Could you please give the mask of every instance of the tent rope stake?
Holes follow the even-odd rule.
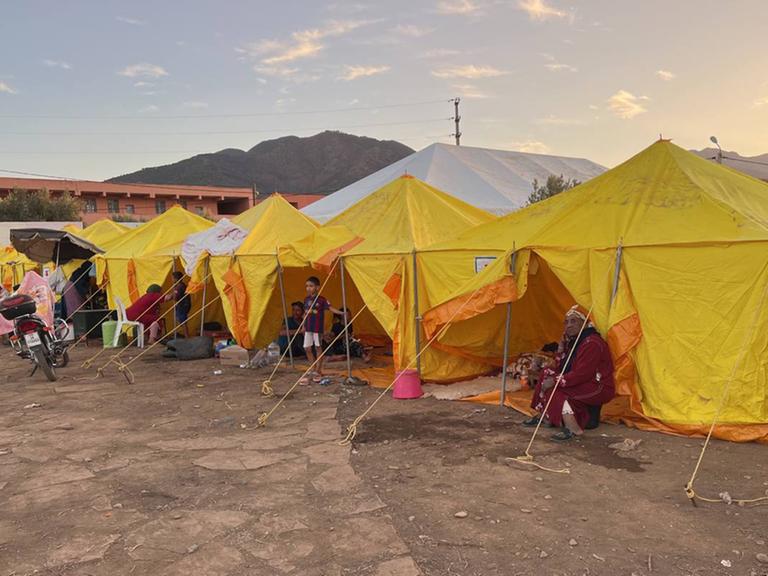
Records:
[[[768,294],[768,284],[767,282],[755,312],[751,328],[746,334],[735,363],[723,390],[719,403],[691,476],[684,488],[685,493],[692,505],[696,507],[696,500],[712,503],[721,503],[726,501],[722,498],[714,499],[701,496],[697,494],[694,488],[694,484],[717,423],[728,396],[737,372],[746,355],[747,345],[756,332],[760,314]],[[749,499],[731,499],[730,502],[742,505],[768,501],[768,496]]]
[[[301,375],[273,407],[267,412],[261,414],[258,419],[258,423],[259,427],[265,427],[269,419],[276,410],[288,397],[300,383],[313,369],[317,364],[326,354],[337,341],[344,336],[343,330],[329,343],[328,347],[319,354],[317,358]],[[345,329],[351,325],[363,311],[367,310],[367,305],[364,304],[358,312],[354,315],[352,319],[348,320],[345,325]]]
[[[299,327],[289,341],[286,350],[280,356],[269,377],[261,383],[261,394],[268,397],[275,396],[272,384],[272,380],[285,357],[289,353],[294,342],[304,327],[308,316],[305,314]],[[336,260],[329,271],[327,277],[320,287],[312,302],[311,308],[315,308],[314,307],[330,279],[339,261]],[[281,266],[278,259],[278,273],[280,274]],[[281,291],[282,289],[282,275],[280,277]],[[285,328],[287,329],[287,317]]]

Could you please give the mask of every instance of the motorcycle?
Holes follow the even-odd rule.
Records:
[[[0,314],[7,320],[14,320],[14,330],[9,339],[14,352],[21,358],[32,360],[34,367],[30,376],[40,367],[49,381],[57,381],[56,369],[65,367],[69,363],[68,344],[65,340],[69,332],[69,327],[62,319],[57,318],[52,327],[47,325],[36,313],[36,305],[34,300],[30,295],[18,294],[6,298],[0,301]]]

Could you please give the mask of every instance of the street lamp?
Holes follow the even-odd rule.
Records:
[[[717,146],[718,150],[718,155],[717,153],[716,161],[720,164],[722,164],[722,150],[719,144],[718,140],[716,136],[710,136],[710,141]]]

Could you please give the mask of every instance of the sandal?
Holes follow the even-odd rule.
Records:
[[[523,421],[521,424],[526,427],[534,427],[538,425],[542,417],[537,415]]]
[[[564,428],[559,432],[553,435],[551,439],[556,442],[566,442],[572,440],[576,435],[568,429]]]

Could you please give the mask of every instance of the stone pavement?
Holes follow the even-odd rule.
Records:
[[[157,385],[157,379],[179,377],[166,363],[154,381],[139,378],[133,387],[116,379],[100,379],[92,385],[71,380],[52,386],[37,382],[0,389],[0,539],[0,576],[30,574],[112,576],[118,574],[233,576],[237,575],[416,576],[420,574],[382,501],[350,465],[350,448],[339,446],[340,428],[336,418],[337,395],[328,389],[302,388],[280,409],[264,429],[254,429],[257,413],[275,401],[262,400],[257,412],[254,406],[254,387],[233,381],[192,385]],[[31,402],[43,404],[41,408],[23,408]]]

